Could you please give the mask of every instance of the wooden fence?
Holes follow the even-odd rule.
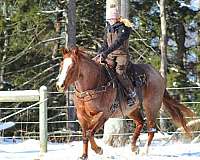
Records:
[[[30,108],[31,108],[36,105],[39,105],[39,119],[40,127],[39,125],[40,131],[40,154],[47,152],[47,137],[48,139],[47,132],[47,87],[45,86],[41,86],[39,90],[31,90],[13,91],[0,91],[0,102],[38,102],[33,105],[27,107],[14,113],[2,118],[0,118],[0,122],[2,122],[7,119],[13,116],[25,111]]]

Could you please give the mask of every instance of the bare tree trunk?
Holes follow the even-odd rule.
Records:
[[[68,9],[68,17],[67,15],[68,19],[68,48],[75,47],[76,45],[76,0],[69,0]]]
[[[176,26],[175,31],[175,37],[178,49],[177,52],[177,61],[179,66],[183,69],[184,69],[184,64],[183,62],[184,56],[186,53],[185,42],[186,30],[185,32],[184,22],[183,24],[182,20],[179,19]]]
[[[69,48],[68,49],[72,48],[76,46],[76,0],[68,0],[67,9],[64,15],[65,15],[65,31],[66,35],[65,40],[65,48]],[[72,96],[72,92],[70,92],[74,89],[71,87],[69,87],[68,90],[68,95],[66,102],[67,107],[68,105],[67,112],[67,116],[68,120],[72,121],[76,120],[75,108],[70,107],[74,104],[72,104],[73,99]],[[77,130],[77,124],[75,123],[67,123],[67,128],[71,130]]]
[[[128,17],[129,11],[128,13],[129,7],[129,0],[121,0],[121,16],[124,18],[128,18],[129,16]]]
[[[123,134],[127,132],[126,122],[125,121],[118,118],[110,118],[105,122],[104,126],[104,130],[103,141],[107,144],[114,147],[119,147],[123,146],[128,143],[129,139],[129,137]]]
[[[8,40],[9,42],[8,37],[7,24],[8,18],[8,14],[6,2],[5,0],[3,3],[3,16],[5,20],[6,24],[6,26],[4,30],[4,44],[3,53],[2,62],[6,62],[5,61],[7,57],[8,45]],[[5,68],[5,67],[3,64],[0,69],[0,84],[3,85],[4,77],[3,79]]]
[[[103,139],[105,143],[114,147],[124,146],[126,143],[128,139],[128,136],[122,135],[127,131],[126,128],[128,128],[124,126],[126,126],[126,121],[118,119],[119,118],[111,118],[105,123],[104,128],[104,134]],[[120,14],[125,18],[128,18],[128,0],[107,0],[106,3],[106,14],[110,13],[109,12],[110,4],[114,4],[113,3],[118,7],[119,11],[121,10]]]
[[[165,80],[166,81],[167,64],[167,60],[166,56],[167,52],[167,30],[166,21],[165,4],[165,0],[160,0],[160,12],[161,28],[161,37],[160,41],[161,57],[161,61],[160,72],[163,77]],[[162,105],[160,112],[160,126],[162,130],[166,130],[166,122],[163,118],[165,114],[164,113],[163,107]]]
[[[56,37],[60,37],[61,33],[61,29],[62,21],[61,23],[63,16],[63,12],[58,12],[57,14],[56,21],[54,27],[55,27]],[[59,39],[55,41],[53,49],[52,58],[55,58],[55,56],[58,51],[60,43],[60,40]],[[57,4],[60,6],[57,6],[56,10],[59,10],[64,9],[60,7],[62,6],[63,7],[62,5]]]
[[[5,20],[6,24],[4,25],[6,25],[4,31],[4,39],[5,37],[4,41],[3,56],[1,62],[2,60],[2,63],[6,61],[8,48],[8,42],[9,44],[8,35],[7,26],[8,16],[7,5],[5,0],[3,3],[3,16]],[[3,64],[0,68],[0,90],[4,90],[5,88],[4,77],[5,67]],[[0,110],[0,115],[2,115],[2,110]]]

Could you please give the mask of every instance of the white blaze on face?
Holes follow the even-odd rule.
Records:
[[[73,62],[71,58],[65,58],[63,61],[63,66],[61,71],[58,77],[57,85],[60,86],[62,86],[64,82],[67,75],[68,69],[69,67]]]

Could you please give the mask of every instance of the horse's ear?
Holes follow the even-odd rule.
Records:
[[[59,50],[61,50],[63,55],[64,55],[68,54],[68,50],[65,48],[63,47]]]
[[[79,54],[79,50],[78,47],[74,47],[72,50],[72,51],[74,55],[78,55]]]

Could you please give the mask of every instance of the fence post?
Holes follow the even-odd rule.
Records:
[[[41,86],[39,91],[40,95],[40,99],[39,114],[40,131],[40,153],[41,155],[47,152],[47,137],[48,139],[47,132],[47,87],[45,86]]]

